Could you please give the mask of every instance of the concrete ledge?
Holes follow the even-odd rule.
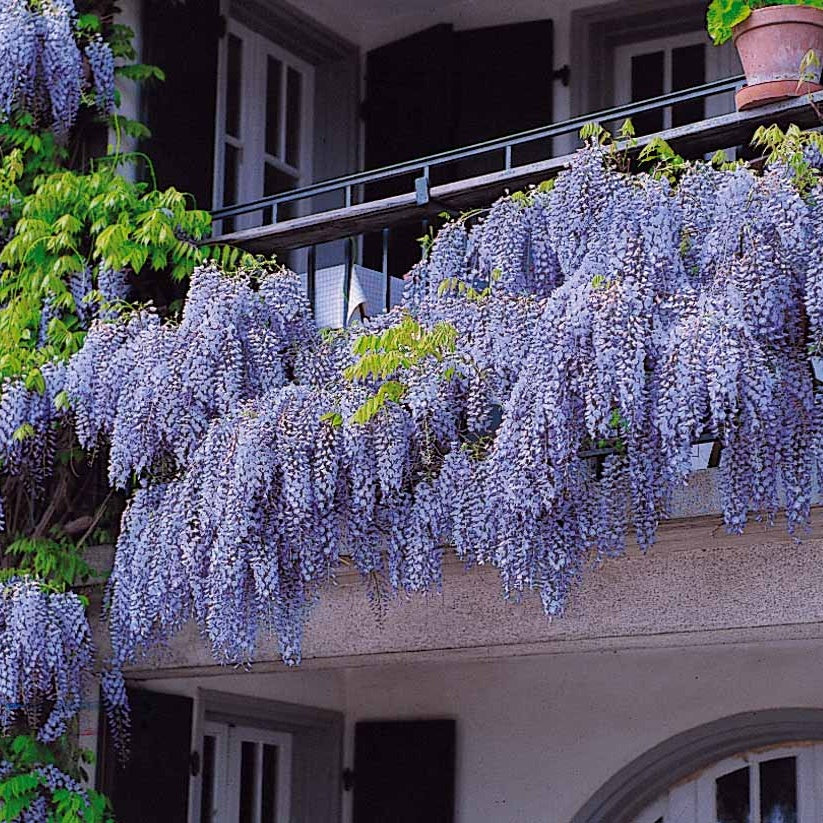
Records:
[[[823,512],[815,509],[809,533],[798,542],[778,526],[768,530],[755,524],[742,536],[725,535],[719,517],[703,517],[663,525],[658,545],[644,556],[636,548],[589,571],[563,617],[549,621],[543,614],[537,596],[526,595],[520,603],[505,602],[496,570],[489,568],[464,569],[454,557],[446,563],[442,594],[391,599],[381,622],[370,606],[359,576],[354,572],[340,573],[336,584],[325,587],[309,620],[304,646],[304,667],[335,668],[413,660],[484,659],[553,653],[722,644],[823,638]],[[142,665],[130,674],[137,679],[173,676],[180,673],[224,674],[227,668],[215,665],[195,626],[189,626],[156,665]],[[282,670],[275,641],[262,638],[254,671]]]

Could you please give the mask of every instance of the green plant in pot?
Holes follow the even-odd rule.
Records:
[[[736,95],[737,109],[743,110],[820,90],[821,60],[823,56],[823,0],[711,0],[707,15],[707,30],[717,46],[733,38],[748,82]]]

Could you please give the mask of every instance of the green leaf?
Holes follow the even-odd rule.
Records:
[[[715,45],[720,45],[731,39],[733,34],[733,28],[746,20],[751,13],[751,4],[745,0],[712,0],[707,11],[707,30]]]

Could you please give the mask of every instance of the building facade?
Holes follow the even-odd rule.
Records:
[[[533,823],[806,823],[823,819],[823,526],[815,510],[811,531],[798,540],[756,523],[734,538],[723,533],[710,450],[695,447],[695,475],[653,550],[607,561],[587,577],[563,617],[548,622],[536,597],[508,603],[492,570],[447,565],[442,594],[392,600],[381,614],[370,605],[358,576],[342,574],[312,610],[301,667],[288,669],[279,661],[275,641],[248,672],[217,666],[193,628],[151,665],[130,672],[134,718],[132,764],[118,768],[95,710],[83,716],[83,737],[99,750],[99,785],[112,794],[122,820],[254,823],[399,821]],[[393,282],[414,261],[416,237],[444,196],[493,200],[513,182],[538,178],[577,144],[574,118],[663,95],[682,94],[675,102],[640,109],[633,118],[640,134],[668,131],[694,154],[737,146],[748,121],[733,114],[733,92],[728,84],[690,96],[686,92],[739,74],[732,47],[712,47],[704,31],[704,3],[465,0],[437,5],[419,0],[359,0],[345,7],[326,0],[223,0],[179,5],[136,0],[123,11],[137,27],[144,59],[166,68],[169,83],[130,103],[148,119],[159,182],[193,192],[201,206],[216,209],[218,233],[263,252],[276,252],[304,275],[316,309],[323,289],[342,289],[367,314],[398,299]],[[322,182],[568,121],[568,128],[493,152],[464,154],[397,173],[324,186]],[[370,298],[369,273],[386,278]]]

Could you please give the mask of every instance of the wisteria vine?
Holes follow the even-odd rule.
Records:
[[[571,591],[593,560],[623,553],[629,531],[648,549],[677,489],[690,479],[693,442],[712,437],[721,447],[719,474],[726,527],[739,533],[751,516],[773,522],[782,510],[791,533],[801,532],[809,517],[813,472],[823,449],[823,394],[813,379],[809,357],[823,342],[823,197],[816,174],[799,184],[795,168],[777,161],[758,173],[746,165],[686,164],[675,182],[665,173],[628,174],[608,148],[594,143],[582,151],[552,185],[502,199],[484,213],[453,220],[440,231],[428,256],[410,274],[404,306],[339,333],[317,330],[297,275],[273,266],[249,267],[228,275],[214,263],[195,270],[180,320],[164,319],[148,305],[118,318],[90,290],[91,277],[77,277],[71,291],[89,330],[82,348],[68,363],[42,369],[42,387],[9,380],[0,395],[0,454],[4,472],[36,493],[54,456],[54,424],[71,422],[83,447],[107,454],[109,484],[132,495],[122,522],[106,599],[113,653],[103,683],[113,724],[122,727],[127,716],[122,670],[169,642],[187,621],[195,620],[220,663],[253,660],[262,633],[275,633],[286,662],[300,661],[302,632],[312,603],[344,562],[394,591],[419,592],[440,587],[444,554],[452,551],[468,565],[493,565],[509,597],[534,588],[549,616],[562,613]],[[0,608],[47,610],[63,635],[44,624],[27,654],[52,666],[38,669],[33,688],[69,711],[90,661],[89,640],[70,603],[16,578],[3,586]],[[0,692],[33,701],[26,688],[22,646],[0,662]],[[115,272],[98,272],[99,290],[123,285]],[[62,714],[42,726],[46,738],[62,730]],[[74,651],[61,659],[49,644],[58,641]]]
[[[602,145],[582,150],[553,186],[499,201],[481,218],[454,220],[440,232],[428,258],[411,273],[405,306],[340,334],[317,331],[295,274],[265,267],[228,276],[212,265],[196,270],[181,321],[165,322],[146,308],[119,322],[94,321],[83,348],[68,365],[64,380],[81,442],[88,448],[108,447],[110,483],[135,489],[122,524],[106,601],[114,656],[106,684],[115,707],[124,698],[119,671],[168,641],[188,620],[196,620],[219,661],[250,661],[263,631],[276,633],[284,660],[300,660],[302,630],[314,597],[337,572],[344,554],[363,576],[387,580],[394,591],[425,591],[440,586],[444,553],[452,550],[468,564],[491,564],[499,570],[507,596],[536,588],[548,614],[561,614],[573,587],[593,559],[621,553],[630,529],[647,549],[676,489],[689,479],[693,441],[710,436],[722,445],[720,472],[726,526],[740,532],[751,515],[772,522],[783,509],[790,532],[800,530],[808,519],[814,466],[822,447],[821,402],[809,364],[808,342],[823,339],[823,259],[820,185],[802,191],[788,166],[775,162],[761,174],[744,165],[719,169],[705,162],[689,164],[676,184],[660,174],[626,174]],[[447,324],[456,331],[454,346],[441,356],[412,360],[383,344],[410,319],[423,331]],[[357,412],[390,384],[392,397],[365,421]],[[358,351],[369,351],[380,367],[357,379]]]
[[[76,716],[94,667],[94,649],[84,604],[76,594],[50,591],[37,581],[27,578],[11,578],[0,587],[0,731],[6,735],[16,719],[25,718],[33,729],[37,727],[39,739],[47,743],[55,741],[67,731],[67,724]]]

